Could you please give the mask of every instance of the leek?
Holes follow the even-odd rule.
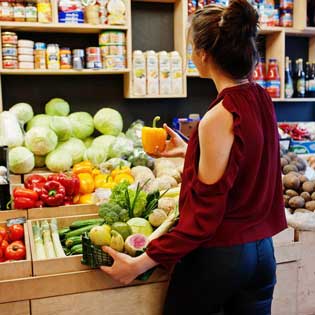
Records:
[[[51,237],[49,225],[47,220],[44,220],[41,225],[43,237],[44,242],[44,246],[46,255],[46,258],[56,258],[56,256],[53,244]]]
[[[33,234],[34,238],[35,250],[35,258],[39,260],[40,259],[46,259],[46,256],[43,241],[41,234],[41,231],[38,220],[36,223],[32,225]]]
[[[54,218],[52,218],[50,223],[51,233],[53,244],[56,256],[59,257],[64,257],[66,256],[62,247],[60,240],[58,231],[57,220]]]

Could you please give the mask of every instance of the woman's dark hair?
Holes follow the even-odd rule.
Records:
[[[230,0],[229,6],[225,7],[217,5],[208,5],[194,14],[190,30],[190,34],[195,50],[204,49],[206,53],[212,57],[214,61],[222,70],[235,79],[240,79],[248,76],[253,70],[258,58],[258,53],[256,45],[256,41],[258,21],[258,12],[249,4],[247,0]]]

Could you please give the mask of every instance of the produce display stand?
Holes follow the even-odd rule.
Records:
[[[27,210],[8,210],[6,211],[0,211],[0,222],[6,221],[6,220],[14,218],[18,218],[23,217],[27,218],[28,216]]]

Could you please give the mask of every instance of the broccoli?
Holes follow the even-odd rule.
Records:
[[[122,182],[118,184],[113,188],[112,193],[110,197],[110,202],[116,203],[117,204],[122,208],[127,208],[126,193],[126,192],[128,189],[129,183],[126,181],[122,181]]]
[[[123,209],[117,204],[109,202],[110,203],[105,203],[100,206],[99,212],[99,216],[104,219],[105,223],[111,225],[116,222],[120,221],[119,213],[120,215],[120,213]]]
[[[126,209],[122,209],[119,213],[119,218],[121,222],[126,222],[130,219],[129,215],[129,211]]]

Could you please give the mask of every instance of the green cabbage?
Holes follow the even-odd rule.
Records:
[[[23,135],[22,130],[19,124],[17,117],[12,113],[8,111],[3,111],[5,112],[0,112],[0,146],[17,147],[23,145],[24,138]]]
[[[121,131],[122,131],[123,127],[123,122],[121,114],[117,111],[111,108],[103,108],[96,113],[94,117],[94,124],[96,129],[101,133],[105,135],[109,135],[118,136]]]
[[[28,131],[25,135],[25,146],[35,154],[38,155],[45,155],[55,149],[57,145],[58,139],[56,134],[50,129],[46,127],[34,127]]]
[[[31,128],[39,126],[44,127],[50,127],[50,122],[51,116],[49,116],[44,114],[40,114],[35,116],[27,123],[26,131],[27,130],[28,132]]]
[[[115,142],[116,138],[116,137],[109,135],[101,135],[103,136],[96,137],[93,142],[92,145],[93,146],[99,147],[103,149],[105,152],[107,156],[108,154],[109,149],[113,142]]]
[[[94,131],[94,124],[92,116],[88,113],[86,112],[77,112],[70,115],[69,116],[70,121],[72,126],[73,134],[73,136],[80,139],[84,139],[90,136]]]
[[[58,138],[58,141],[65,141],[69,139],[71,137],[72,133],[72,127],[70,121],[68,117],[56,116],[51,116],[50,124],[50,128],[55,132]]]
[[[18,147],[11,149],[9,152],[9,168],[11,172],[18,174],[25,174],[29,172],[33,169],[35,165],[34,156],[32,152],[26,148],[24,147]]]
[[[70,170],[71,167],[73,163],[71,154],[66,150],[58,149],[56,149],[48,154],[46,158],[45,163],[48,169],[53,172],[62,172]]]
[[[94,140],[94,138],[92,137],[88,137],[84,139],[83,138],[84,145],[85,143],[86,148],[89,148],[92,144]]]
[[[130,139],[123,137],[117,137],[115,141],[110,146],[108,154],[110,158],[125,157],[127,157],[132,154],[134,147],[133,148],[133,143]]]
[[[107,155],[105,151],[102,148],[98,147],[92,145],[91,147],[85,150],[84,156],[84,160],[89,160],[93,165],[98,166],[102,163],[106,161],[107,157]]]
[[[34,115],[32,107],[29,104],[25,103],[18,103],[11,107],[9,111],[16,115],[17,118],[19,122],[23,125],[32,119]]]
[[[59,144],[57,148],[58,150],[61,149],[62,151],[66,151],[69,152],[72,157],[73,163],[74,164],[81,162],[83,160],[83,156],[86,149],[86,148],[82,140],[75,138],[71,138],[65,142]]]
[[[35,156],[35,167],[40,168],[45,166],[45,162],[46,156],[35,155],[34,158]]]
[[[69,103],[64,100],[60,98],[52,98],[45,106],[45,112],[47,115],[54,116],[66,116],[69,114],[70,110],[70,108]]]

